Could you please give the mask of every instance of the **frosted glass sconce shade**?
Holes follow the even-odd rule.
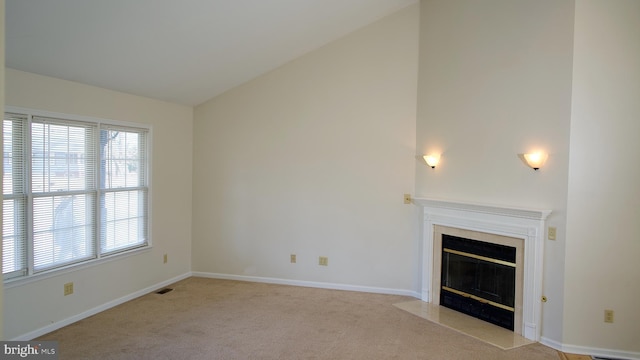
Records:
[[[543,166],[546,161],[548,157],[548,154],[539,152],[535,152],[537,153],[533,153],[523,154],[525,160],[528,165],[535,170],[537,170]]]
[[[430,168],[435,168],[439,161],[440,156],[438,155],[424,155],[423,157],[428,166],[432,167]]]

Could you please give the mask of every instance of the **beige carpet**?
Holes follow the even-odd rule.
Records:
[[[39,340],[59,340],[60,359],[466,359],[542,359],[559,360],[557,351],[537,343],[509,350],[504,350],[416,316],[397,308],[393,304],[416,299],[408,297],[200,278],[190,278],[172,285],[173,291],[163,295],[149,294],[43,336]]]

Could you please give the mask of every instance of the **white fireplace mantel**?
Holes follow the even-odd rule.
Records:
[[[434,226],[439,225],[517,238],[524,240],[524,270],[522,316],[522,335],[530,340],[539,341],[540,337],[542,287],[545,221],[551,211],[489,205],[422,198],[417,198],[412,201],[418,206],[423,208],[424,213],[423,232],[422,287],[422,301],[433,302],[432,276],[434,260]]]

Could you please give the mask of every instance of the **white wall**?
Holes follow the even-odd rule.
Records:
[[[640,2],[636,0],[577,0],[575,15],[575,45],[573,75],[573,97],[571,127],[571,151],[569,175],[565,285],[564,344],[635,352],[635,357],[640,359],[640,278],[640,224],[639,220],[640,202],[640,140]],[[613,309],[615,314],[614,324],[603,323],[604,309]],[[618,357],[628,356],[622,352]]]
[[[4,64],[5,59],[4,32],[5,15],[4,10],[5,0],[0,0],[0,112],[4,113],[4,93],[5,83],[4,79],[5,75]],[[0,324],[3,324],[3,287],[0,287]],[[4,340],[3,331],[3,327],[0,325],[0,340]],[[0,268],[2,268],[2,248],[0,245]],[[0,227],[3,223],[2,209],[0,209]],[[3,138],[0,138],[0,148],[3,148]],[[0,199],[1,201],[4,195],[0,192]],[[0,173],[4,170],[2,169]]]
[[[412,193],[414,188],[416,88],[419,8],[416,4],[308,54],[197,107],[195,113],[194,142],[193,261],[193,271],[202,272],[367,286],[417,291],[416,211],[414,205],[403,205],[403,193]],[[318,255],[329,257],[329,267],[318,266]],[[297,253],[298,264],[289,264],[289,256]]]
[[[200,272],[346,284],[418,291],[418,219],[414,207],[402,204],[402,194],[415,191],[416,196],[551,209],[549,225],[558,227],[558,240],[545,242],[544,292],[550,300],[543,307],[543,339],[568,351],[638,357],[640,313],[635,306],[640,295],[639,281],[640,227],[638,222],[640,170],[637,165],[640,99],[640,2],[632,0],[550,0],[528,1],[496,0],[423,0],[420,5],[411,6],[205,103],[194,110],[185,107],[7,69],[7,105],[152,124],[154,130],[153,251],[4,291],[5,336],[9,339],[192,270]],[[520,162],[516,154],[540,148],[552,154],[544,168],[535,173]],[[433,171],[414,156],[433,151],[443,152],[442,163]],[[75,281],[76,294],[62,297],[62,283]],[[603,309],[615,309],[615,324],[603,324]],[[317,266],[317,256],[329,256],[329,267]],[[298,264],[289,264],[290,253],[298,254]],[[169,253],[169,264],[162,265],[163,253]]]
[[[193,121],[193,112],[192,108],[111,91],[67,81],[6,69],[6,105],[77,115],[141,123],[152,125],[153,136],[152,165],[152,223],[151,227],[153,248],[147,252],[23,285],[6,288],[4,294],[4,335],[10,339],[66,319],[163,281],[188,273],[191,268],[191,205]],[[63,297],[63,283],[74,281],[74,294]],[[168,253],[168,264],[163,264],[163,253]]]
[[[416,196],[553,210],[547,224],[557,227],[557,241],[545,241],[545,268],[543,293],[550,300],[543,305],[542,337],[562,341],[563,283],[571,94],[573,17],[574,3],[569,0],[514,1],[510,0],[424,0],[421,4],[421,18],[417,137],[417,154],[442,153],[441,163],[433,170],[420,161],[416,170]],[[550,154],[547,164],[537,172],[526,166],[516,155],[541,148]]]

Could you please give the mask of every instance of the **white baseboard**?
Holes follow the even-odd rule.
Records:
[[[545,345],[560,351],[568,353],[595,356],[609,359],[624,360],[640,360],[640,352],[632,352],[609,349],[579,346],[560,343],[554,340],[542,337],[540,342]]]
[[[155,290],[192,276],[191,272],[189,272],[161,282],[137,291],[128,295],[113,300],[93,308],[60,321],[55,322],[51,324],[11,339],[13,341],[28,341],[76,322],[83,319],[101,312],[126,302],[147,294]]]
[[[202,272],[192,272],[192,276],[210,278],[241,281],[265,283],[296,286],[351,291],[384,294],[408,296],[420,299],[420,292],[401,289],[386,288],[331,283],[306,281],[275,278],[238,275],[214,273]]]
[[[192,276],[210,278],[275,284],[351,291],[407,296],[421,299],[421,294],[417,291],[398,289],[330,283],[262,277],[201,272],[189,272],[161,282],[108,302],[73,316],[11,339],[15,341],[28,341],[106,310],[149,293],[163,287]],[[589,355],[607,358],[625,360],[640,360],[640,352],[632,352],[579,346],[563,344],[551,339],[541,337],[540,343],[560,351],[569,353]]]

